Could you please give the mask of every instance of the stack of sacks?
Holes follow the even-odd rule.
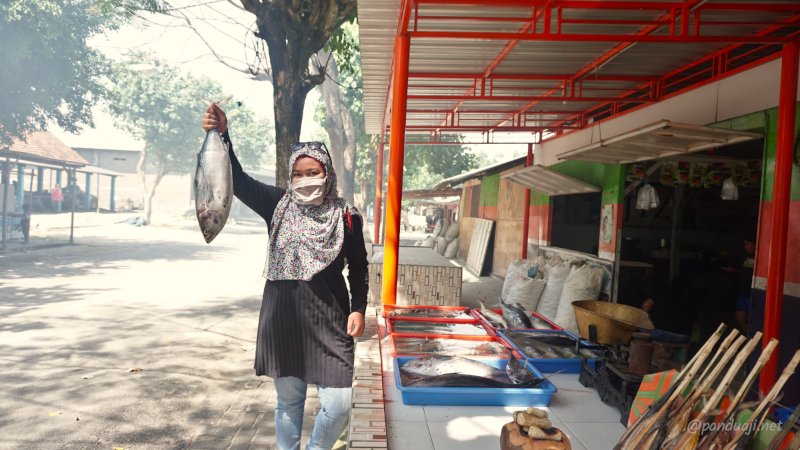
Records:
[[[424,240],[421,241],[420,246],[429,248],[433,248],[435,246],[436,242],[435,238],[431,236],[427,236]]]
[[[543,264],[543,260],[535,260],[537,261],[519,259],[509,264],[505,278],[501,295],[501,301],[508,304],[519,303],[525,309],[529,311],[535,311],[540,301],[540,298],[545,287],[546,281],[544,278],[544,272],[539,270],[539,264]]]
[[[457,256],[459,247],[459,240],[460,226],[458,221],[454,221],[445,228],[439,237],[440,241],[436,248],[439,253],[448,258],[454,258]],[[441,250],[438,246],[439,245],[441,245]]]

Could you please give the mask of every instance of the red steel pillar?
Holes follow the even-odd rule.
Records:
[[[395,37],[394,72],[391,118],[389,168],[388,178],[384,243],[384,255],[382,279],[382,304],[396,304],[400,218],[400,207],[402,191],[407,97],[409,62],[410,40],[409,35],[399,35]]]
[[[523,234],[522,237],[522,250],[521,259],[527,259],[530,216],[530,208],[531,190],[527,187],[525,191],[524,202]],[[529,143],[525,167],[532,166],[533,150],[533,143]]]
[[[792,168],[792,158],[795,123],[798,75],[798,53],[800,43],[793,42],[783,45],[782,55],[776,155],[775,164],[771,237],[769,244],[769,257],[763,340],[764,347],[772,338],[779,339],[781,334],[781,315],[786,262],[786,249]],[[776,381],[778,369],[778,351],[776,350],[761,372],[760,381],[760,392],[767,393]]]

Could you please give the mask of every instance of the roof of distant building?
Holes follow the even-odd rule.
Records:
[[[60,163],[75,166],[85,166],[90,164],[87,160],[52,134],[46,131],[39,131],[28,133],[24,140],[17,140],[12,143],[10,147],[0,149],[0,156],[10,156],[33,162]]]

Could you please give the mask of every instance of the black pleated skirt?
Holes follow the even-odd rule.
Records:
[[[308,384],[314,384],[326,387],[351,387],[353,377],[354,339],[346,333],[347,319],[350,311],[348,291],[338,264],[334,264],[309,281],[293,280],[267,281],[265,286],[259,320],[255,362],[256,374],[274,378],[288,376],[300,378]]]

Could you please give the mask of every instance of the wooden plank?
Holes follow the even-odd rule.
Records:
[[[494,223],[494,221],[483,219],[474,219],[474,225],[467,262],[467,267],[480,277],[487,253],[489,241]]]

